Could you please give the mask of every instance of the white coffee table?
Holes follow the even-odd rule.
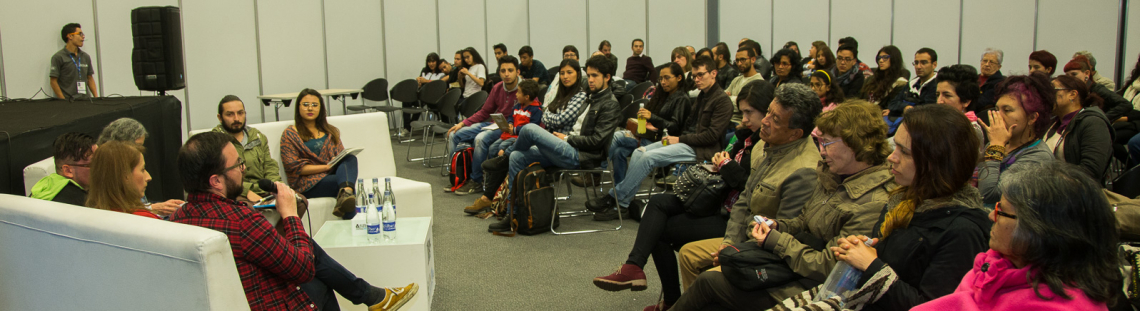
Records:
[[[435,286],[434,254],[432,242],[432,217],[399,217],[397,223],[397,238],[393,241],[370,243],[366,237],[352,237],[350,230],[351,220],[337,220],[327,221],[314,237],[315,241],[332,257],[358,277],[362,278],[374,286],[383,287],[404,286],[412,282],[419,284],[420,288],[415,298],[400,310],[430,310]],[[337,294],[341,310],[366,310],[367,306],[355,305]]]

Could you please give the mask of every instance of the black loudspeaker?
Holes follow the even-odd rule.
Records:
[[[172,6],[164,7],[140,7],[131,11],[132,30],[134,45],[132,52],[132,64],[135,83],[139,90],[163,92],[169,90],[176,90],[185,88],[184,75],[183,50],[180,17],[180,8]]]

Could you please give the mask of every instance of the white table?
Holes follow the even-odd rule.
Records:
[[[297,98],[300,92],[292,92],[290,93],[283,93],[257,96],[264,103],[261,108],[262,116],[262,122],[265,123],[264,114],[264,106],[274,105],[276,120],[280,122],[279,109],[283,106],[288,107],[291,101]],[[346,100],[346,95],[356,98],[364,90],[360,89],[325,89],[316,91],[323,96],[329,97],[333,100],[340,100],[342,103],[342,111],[347,115]],[[331,113],[328,113],[329,100],[326,100],[326,115],[331,116]],[[363,104],[363,97],[361,99]]]
[[[362,278],[374,286],[385,287],[403,286],[415,281],[420,287],[418,293],[402,310],[430,310],[435,286],[434,253],[432,242],[432,217],[399,217],[397,223],[397,236],[395,240],[376,243],[369,243],[367,237],[352,237],[350,230],[351,220],[339,220],[327,221],[314,237],[315,241],[332,257],[358,277]],[[367,306],[355,305],[337,294],[341,310],[366,310]]]

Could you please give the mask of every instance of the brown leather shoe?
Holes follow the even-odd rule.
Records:
[[[571,183],[576,186],[581,187],[593,187],[597,186],[601,184],[601,175],[594,173],[595,174],[581,175],[575,176],[571,178]]]
[[[336,207],[333,212],[333,215],[337,217],[342,217],[351,211],[355,210],[355,206],[356,202],[354,194],[346,188],[342,188],[339,192],[337,198],[337,202]]]
[[[478,214],[487,210],[492,206],[492,202],[484,196],[480,196],[471,206],[465,207],[464,212],[469,215],[473,215]]]

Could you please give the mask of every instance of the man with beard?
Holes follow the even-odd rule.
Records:
[[[754,49],[746,47],[740,47],[736,53],[734,63],[740,75],[733,79],[726,89],[726,94],[733,97],[738,96],[743,86],[754,80],[763,80],[763,78],[756,69],[754,65],[757,60],[757,56]],[[736,125],[740,125],[743,116],[739,108],[734,105],[734,112],[732,118],[730,119],[732,124]]]
[[[171,215],[171,221],[216,230],[227,235],[248,302],[252,310],[339,310],[333,290],[353,303],[369,305],[369,310],[396,310],[412,299],[418,290],[418,285],[413,283],[404,287],[378,288],[357,277],[330,257],[304,231],[297,209],[296,194],[287,184],[276,182],[278,200],[275,209],[280,213],[283,229],[279,235],[264,217],[236,200],[244,190],[240,183],[247,167],[232,141],[232,137],[214,131],[193,135],[179,151],[177,162],[184,189],[188,194],[187,204]]]
[[[234,138],[232,142],[247,167],[241,180],[242,190],[239,195],[253,202],[258,202],[268,193],[258,186],[258,180],[266,179],[276,182],[281,182],[279,165],[271,156],[268,146],[269,142],[264,134],[254,128],[246,126],[246,111],[243,103],[237,96],[227,95],[220,102],[218,106],[218,119],[221,123],[211,131],[228,134]]]

